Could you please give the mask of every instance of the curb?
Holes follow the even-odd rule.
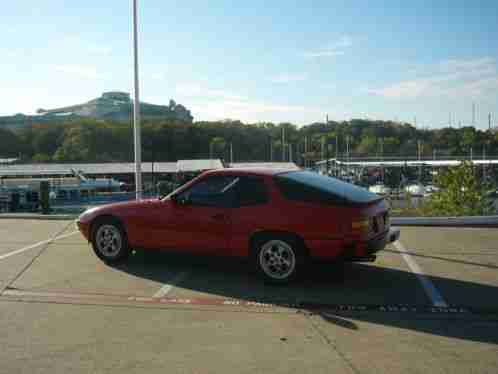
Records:
[[[464,227],[487,228],[498,228],[498,216],[474,216],[472,217],[468,216],[466,217],[392,217],[391,220],[392,225],[399,226],[411,226],[434,227]]]
[[[36,220],[57,220],[70,221],[74,220],[79,216],[77,215],[53,215],[31,214],[12,214],[6,213],[4,214],[0,214],[0,220],[3,219],[13,219]]]

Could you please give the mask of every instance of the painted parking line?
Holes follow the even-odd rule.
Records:
[[[393,244],[396,249],[398,253],[400,253],[412,272],[416,275],[424,290],[427,295],[435,307],[440,307],[447,308],[448,305],[434,285],[425,274],[416,261],[406,249],[400,241],[393,242]]]
[[[91,294],[67,292],[55,292],[22,290],[9,288],[0,297],[0,301],[53,303],[58,304],[121,306],[163,305],[198,306],[216,306],[230,308],[241,308],[259,311],[274,311],[288,309],[303,311],[333,313],[362,313],[369,312],[393,314],[424,314],[451,315],[468,314],[488,316],[498,316],[498,308],[484,308],[465,305],[453,305],[441,307],[423,305],[389,304],[341,304],[308,302],[304,301],[292,302],[256,301],[218,297],[199,297],[191,298],[132,296],[113,294]]]
[[[45,244],[51,243],[51,242],[69,237],[79,232],[79,231],[75,230],[75,231],[53,238],[42,241],[39,242],[23,248],[13,251],[3,255],[0,255],[0,261],[8,258],[25,252]]]
[[[175,277],[173,279],[170,283],[166,284],[163,285],[153,296],[153,298],[162,298],[166,296],[171,292],[173,288],[183,281],[188,276],[188,272],[181,272]]]

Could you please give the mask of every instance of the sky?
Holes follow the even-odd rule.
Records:
[[[196,1],[139,0],[141,101],[166,105],[171,98],[191,110],[195,120],[239,119],[244,122],[291,122],[301,126],[317,121],[361,118],[404,121],[427,127],[467,124],[472,122],[472,102],[477,106],[477,127],[487,127],[488,112],[493,112],[493,122],[498,123],[498,5],[497,1],[356,1],[312,0],[308,1],[254,0],[249,2],[208,0]],[[78,1],[56,0],[17,0],[4,3],[0,15],[0,114],[33,113],[39,108],[47,109],[84,102],[99,96],[105,91],[121,90],[129,92],[133,91],[133,68],[131,34],[131,0],[94,0]]]

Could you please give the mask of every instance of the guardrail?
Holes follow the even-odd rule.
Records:
[[[455,217],[392,217],[391,220],[392,225],[399,226],[421,226],[450,227],[471,227],[484,228],[488,227],[491,228],[495,227],[498,228],[498,216],[477,216]]]

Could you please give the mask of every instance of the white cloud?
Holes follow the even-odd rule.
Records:
[[[89,53],[93,54],[104,55],[109,55],[111,52],[111,48],[106,46],[104,46],[100,45],[90,43],[86,44],[86,49]]]
[[[308,76],[308,74],[304,73],[283,73],[275,76],[270,79],[271,83],[282,84],[286,84],[295,82],[299,82],[307,80]]]
[[[182,95],[189,97],[216,97],[225,99],[230,100],[243,100],[245,97],[223,90],[215,89],[211,89],[195,84],[180,84],[176,86],[176,92]]]
[[[152,78],[152,79],[160,81],[165,79],[165,75],[166,74],[158,72],[160,73],[154,73],[149,76]]]
[[[83,38],[78,35],[70,35],[65,37],[61,40],[61,44],[64,44],[67,49],[82,51],[94,55],[109,55],[112,51],[111,47],[102,43],[91,40],[87,40]]]
[[[246,100],[215,100],[198,102],[191,105],[193,112],[200,116],[201,118],[211,120],[218,120],[226,118],[238,119],[246,122],[269,121],[289,121],[294,122],[300,118],[304,119],[310,116],[318,118],[325,113],[323,109],[316,108],[297,105],[289,105]]]
[[[103,77],[96,71],[95,67],[90,66],[78,65],[59,65],[61,66],[56,66],[55,70],[62,73],[80,78],[91,79],[98,79]]]
[[[206,120],[221,120],[227,118],[238,119],[245,122],[272,121],[278,122],[287,121],[295,122],[300,120],[307,121],[307,118],[312,117],[317,119],[323,117],[324,109],[299,105],[292,105],[259,101],[250,99],[245,96],[224,90],[207,88],[197,84],[182,84],[176,86],[176,93],[189,99],[187,104],[196,118]]]
[[[330,44],[323,48],[317,50],[309,51],[303,53],[304,57],[308,58],[312,58],[333,57],[343,55],[345,54],[345,50],[351,47],[353,43],[351,37],[346,35],[342,37],[338,40]]]
[[[486,94],[491,90],[498,89],[498,71],[496,62],[493,58],[484,57],[486,58],[466,59],[459,60],[455,59],[442,61],[432,66],[426,66],[422,69],[415,69],[424,75],[418,78],[397,82],[380,88],[368,89],[370,94],[391,99],[414,99],[420,97],[440,97],[444,96],[459,97],[478,97]]]

